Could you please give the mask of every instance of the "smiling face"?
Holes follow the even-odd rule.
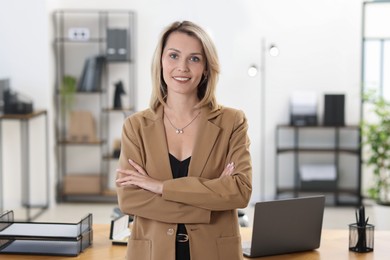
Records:
[[[205,70],[205,57],[201,43],[197,38],[181,32],[172,32],[169,36],[162,54],[162,63],[163,77],[168,89],[168,93],[177,93],[189,95],[197,95],[197,88],[202,78],[202,76]]]

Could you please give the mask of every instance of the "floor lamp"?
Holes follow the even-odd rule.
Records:
[[[275,57],[279,55],[279,48],[275,44],[271,44],[267,45],[264,37],[261,40],[261,46],[260,68],[261,76],[260,81],[261,79],[260,86],[260,103],[261,108],[260,117],[260,140],[262,145],[260,150],[261,154],[260,159],[260,200],[265,200],[265,173],[266,169],[265,164],[265,146],[266,136],[265,132],[266,120],[266,106],[265,102],[266,90],[266,55],[270,55],[271,57]],[[256,65],[251,65],[248,70],[248,75],[252,77],[256,76],[259,70]]]

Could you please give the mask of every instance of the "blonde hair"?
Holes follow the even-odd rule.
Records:
[[[205,72],[198,86],[198,97],[200,101],[196,107],[201,107],[207,105],[213,110],[218,106],[215,95],[216,86],[218,81],[220,67],[217,52],[215,46],[210,37],[202,28],[192,22],[186,21],[179,22],[177,21],[165,28],[162,33],[159,41],[155,50],[152,62],[152,93],[150,103],[151,109],[156,110],[159,105],[166,105],[167,91],[167,86],[163,78],[161,58],[168,38],[172,32],[182,32],[199,40],[202,46],[205,57]]]

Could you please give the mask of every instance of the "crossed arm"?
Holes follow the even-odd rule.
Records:
[[[116,180],[116,186],[121,187],[131,186],[133,185],[143,189],[147,190],[156,194],[162,194],[163,188],[163,181],[161,181],[151,178],[145,170],[131,159],[128,159],[129,164],[134,167],[135,170],[117,169],[117,174],[118,172],[120,177]],[[219,178],[223,178],[232,175],[234,171],[234,163],[232,162],[227,164],[227,165],[221,174]]]

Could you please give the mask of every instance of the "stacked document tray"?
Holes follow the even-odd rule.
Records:
[[[90,214],[77,223],[54,223],[32,222],[14,222],[14,215],[13,211],[8,211],[0,215],[0,254],[23,254],[52,255],[76,256],[92,244],[93,239],[92,222],[92,214]]]

